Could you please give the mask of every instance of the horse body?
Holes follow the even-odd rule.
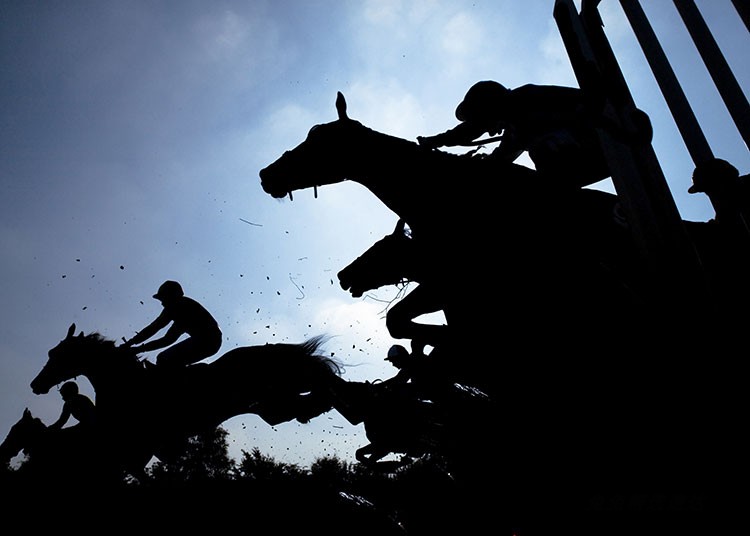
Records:
[[[95,391],[102,434],[136,470],[146,464],[152,455],[167,456],[172,448],[187,438],[215,427],[233,416],[254,412],[272,425],[302,416],[307,419],[332,409],[311,398],[311,392],[340,371],[337,362],[315,353],[323,340],[316,337],[301,344],[273,344],[236,348],[227,352],[211,363],[200,363],[177,371],[147,370],[130,349],[118,348],[110,341],[95,333],[74,335],[75,325],[71,325],[66,337],[50,351],[48,362],[30,384],[34,394],[46,394],[52,386],[79,375],[87,376]]]

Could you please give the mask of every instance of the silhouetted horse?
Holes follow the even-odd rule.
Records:
[[[410,384],[388,386],[378,383],[347,381],[339,377],[331,377],[330,391],[332,395],[331,405],[353,425],[364,424],[366,436],[370,443],[357,449],[355,454],[358,461],[372,467],[378,467],[380,460],[390,454],[404,454],[408,458],[420,457],[427,454],[444,456],[452,466],[458,463],[459,459],[474,449],[477,438],[484,437],[482,430],[486,430],[495,437],[495,433],[484,427],[492,416],[492,403],[487,395],[476,389],[456,383],[449,383],[440,386],[436,385],[429,397],[423,389]],[[393,467],[393,462],[382,462],[383,467]]]
[[[19,484],[60,488],[69,487],[74,481],[76,485],[106,484],[116,482],[119,470],[108,447],[99,441],[93,430],[77,425],[61,429],[49,429],[39,417],[34,417],[27,408],[20,419],[12,426],[5,439],[0,446],[0,463],[8,464],[12,458],[22,452],[27,458],[18,470]]]
[[[294,190],[351,180],[366,187],[410,226],[413,240],[418,240],[426,272],[439,282],[443,301],[453,304],[454,315],[447,322],[464,342],[491,333],[509,343],[527,344],[529,340],[541,342],[537,336],[539,329],[549,331],[547,340],[556,340],[555,349],[564,344],[595,354],[610,346],[601,332],[612,334],[612,326],[626,321],[641,327],[644,321],[632,313],[642,302],[642,264],[626,222],[619,216],[617,196],[592,189],[563,190],[541,180],[534,170],[513,163],[497,164],[486,159],[425,149],[416,143],[374,131],[347,117],[345,100],[340,92],[337,99],[338,121],[314,126],[305,141],[260,171],[262,188],[277,199]],[[394,333],[395,338],[407,338],[408,334]]]
[[[47,432],[47,426],[38,418],[33,416],[27,407],[23,413],[21,419],[14,424],[9,431],[6,437],[0,446],[0,463],[7,464],[16,456],[23,451],[25,455],[29,456],[34,447]]]
[[[442,310],[449,322],[451,304],[447,300],[451,293],[447,290],[452,286],[452,281],[442,281],[443,271],[433,269],[429,264],[429,252],[425,251],[419,240],[414,240],[406,230],[404,220],[399,219],[393,231],[375,243],[361,255],[337,273],[341,288],[349,291],[353,297],[361,297],[364,292],[388,285],[400,285],[403,296],[386,312],[386,325],[392,337],[397,338],[416,339],[436,346],[447,338],[447,327],[414,321],[417,317]],[[413,282],[419,285],[406,294],[406,286]]]
[[[399,219],[393,232],[380,239],[348,265],[339,271],[337,275],[341,287],[344,291],[349,291],[354,298],[362,297],[365,292],[389,285],[404,285],[412,281],[419,282],[429,271],[429,267],[425,265],[424,259],[405,228],[405,220]]]
[[[377,132],[348,117],[343,95],[337,94],[338,120],[312,127],[305,141],[260,171],[262,190],[278,199],[293,191],[350,180],[362,184],[409,226],[413,238],[424,246],[426,266],[439,275],[446,303],[450,303],[450,343],[440,348],[457,367],[469,371],[476,381],[466,382],[488,391],[501,409],[496,419],[507,435],[498,476],[519,492],[577,481],[583,490],[604,489],[622,491],[678,489],[718,474],[705,452],[695,448],[694,435],[717,433],[704,408],[720,411],[723,392],[715,386],[717,369],[697,365],[711,338],[702,334],[700,346],[684,338],[689,327],[666,319],[661,308],[650,307],[652,280],[625,220],[618,217],[618,196],[591,189],[565,191],[541,180],[534,170],[515,164],[490,164],[487,159],[426,149],[413,142]],[[498,458],[489,446],[480,445],[479,457]],[[713,377],[707,390],[695,387]],[[694,468],[689,477],[683,472],[686,466]]]
[[[164,460],[174,453],[169,450],[187,438],[214,428],[230,418],[241,414],[255,413],[272,425],[298,418],[306,420],[332,409],[314,397],[312,392],[341,372],[337,362],[316,353],[323,341],[322,337],[312,338],[300,344],[270,344],[232,349],[210,363],[203,363],[172,371],[146,369],[130,349],[116,347],[114,341],[108,340],[97,333],[74,335],[75,327],[73,323],[64,339],[50,351],[48,362],[30,384],[34,394],[46,394],[52,386],[79,375],[87,376],[96,394],[96,400],[105,439],[119,448],[120,454],[137,472],[154,455]]]

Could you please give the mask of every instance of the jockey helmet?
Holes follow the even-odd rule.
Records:
[[[509,94],[510,90],[498,82],[488,80],[475,83],[467,92],[463,100],[456,109],[455,114],[456,118],[460,121],[473,121],[480,120],[486,115],[488,110],[492,110],[496,108],[499,101]]]
[[[61,386],[59,390],[60,394],[64,397],[74,396],[79,393],[78,385],[72,381],[68,381]]]
[[[408,358],[409,354],[405,347],[398,344],[396,344],[391,346],[385,359],[386,360],[394,362],[402,358]]]
[[[712,191],[718,190],[723,185],[736,181],[739,176],[739,171],[731,164],[725,160],[717,158],[713,158],[697,165],[694,170],[692,178],[693,185],[688,188],[689,193],[694,193]]]
[[[175,281],[168,280],[163,283],[159,288],[156,294],[153,295],[153,298],[161,300],[166,299],[172,299],[180,297],[184,295],[183,289],[179,283]]]

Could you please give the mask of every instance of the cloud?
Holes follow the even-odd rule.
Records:
[[[486,36],[480,22],[474,17],[466,13],[459,13],[449,19],[445,25],[441,34],[441,43],[443,51],[450,56],[449,62],[455,62],[467,59],[474,54],[480,53],[483,45],[486,41]]]

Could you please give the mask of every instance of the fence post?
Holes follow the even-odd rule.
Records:
[[[694,246],[688,236],[646,131],[643,114],[637,108],[604,32],[602,22],[596,7],[597,1],[592,4],[583,0],[580,15],[571,0],[556,0],[553,12],[579,84],[591,103],[601,110],[600,140],[611,169],[613,183],[633,230],[634,238],[640,247],[646,268],[651,278],[651,306],[662,307],[666,312],[689,316],[713,306],[703,270]]]
[[[750,147],[750,106],[735,77],[693,0],[674,0],[675,5],[684,23],[730,114],[747,147]],[[745,1],[745,6],[749,5]]]

